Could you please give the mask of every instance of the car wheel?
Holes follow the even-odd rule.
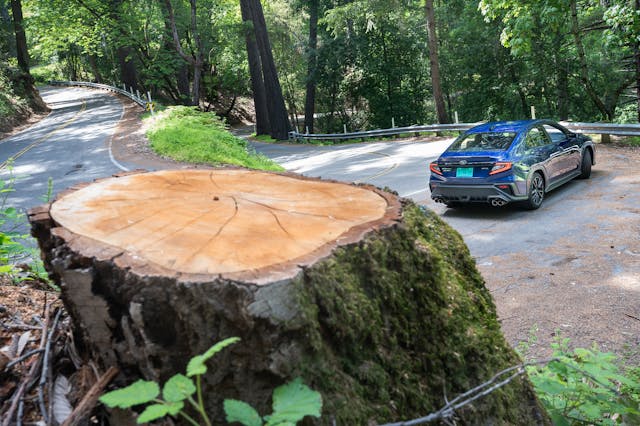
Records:
[[[581,164],[581,173],[579,176],[580,179],[587,179],[590,177],[592,164],[592,159],[591,152],[587,149],[586,149],[583,154]]]
[[[536,172],[532,177],[529,187],[529,198],[524,204],[527,209],[532,210],[538,209],[541,205],[544,199],[545,193],[545,184],[544,179],[541,173]]]

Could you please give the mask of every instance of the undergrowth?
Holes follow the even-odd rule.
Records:
[[[153,121],[147,134],[153,149],[159,154],[181,161],[214,165],[232,165],[261,170],[280,171],[284,169],[265,156],[252,152],[246,141],[229,133],[224,122],[212,113],[202,112],[193,107],[176,106],[170,107],[154,116]]]
[[[0,180],[0,273],[10,278],[12,282],[16,283],[33,280],[42,281],[55,288],[49,279],[40,256],[39,250],[35,245],[32,238],[27,234],[20,232],[20,226],[25,220],[25,215],[14,207],[8,205],[7,201],[10,194],[15,192],[14,184],[16,179],[12,171],[11,164],[7,166],[8,178]],[[49,178],[47,194],[42,197],[46,203],[51,198],[52,182]]]
[[[590,349],[581,348],[569,349],[569,338],[558,337],[552,345],[553,353],[552,360],[546,364],[528,367],[527,371],[538,396],[548,412],[554,424],[559,426],[588,425],[640,425],[640,367],[627,365],[613,353],[600,351],[596,346]],[[517,347],[521,354],[527,351],[529,343],[522,343]],[[530,342],[536,340],[535,331],[529,336]]]

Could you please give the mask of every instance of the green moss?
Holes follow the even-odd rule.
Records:
[[[301,303],[306,314],[308,337],[313,355],[307,357],[300,368],[308,383],[323,393],[325,419],[335,418],[338,424],[366,424],[371,420],[382,422],[415,418],[433,412],[445,404],[443,394],[451,398],[487,380],[500,370],[519,363],[519,359],[507,344],[501,333],[492,299],[461,237],[434,214],[409,203],[404,206],[404,225],[399,229],[385,229],[371,235],[358,244],[336,249],[332,256],[308,269],[298,283]],[[531,403],[536,404],[527,382],[514,382],[507,387],[487,397],[460,413],[463,419],[498,419],[502,422],[524,424],[530,416]]]

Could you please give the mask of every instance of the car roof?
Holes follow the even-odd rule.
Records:
[[[494,132],[498,133],[503,132],[508,132],[519,133],[528,129],[535,125],[550,124],[558,125],[550,120],[540,119],[531,119],[529,120],[501,121],[487,122],[474,127],[467,131],[468,134]]]

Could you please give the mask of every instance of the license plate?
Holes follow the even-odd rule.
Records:
[[[456,177],[463,177],[461,178],[473,177],[473,173],[474,169],[473,167],[467,167],[463,168],[457,168],[456,171]]]

